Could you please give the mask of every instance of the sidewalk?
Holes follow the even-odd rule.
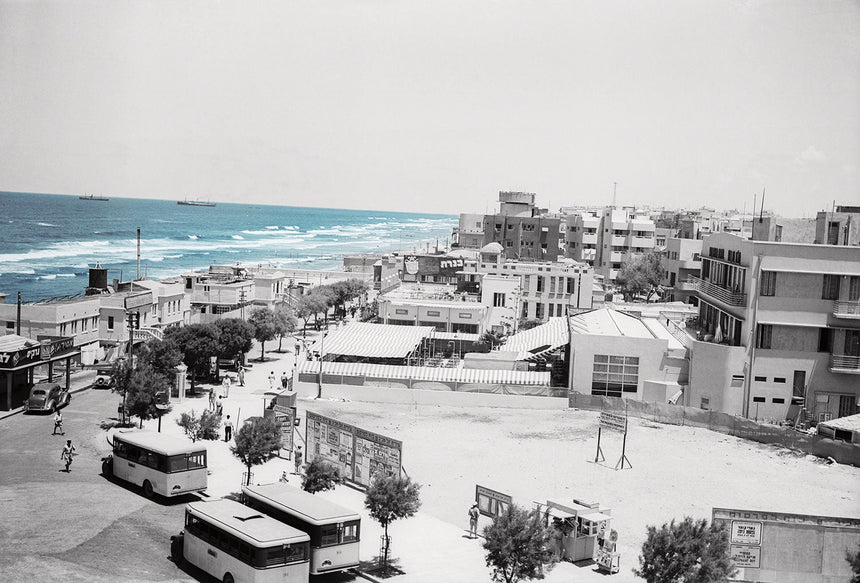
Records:
[[[95,369],[82,369],[71,373],[70,386],[70,394],[78,393],[91,387],[95,381],[96,373]],[[23,405],[7,411],[0,411],[0,420],[4,419],[23,412]],[[56,376],[54,381],[63,384],[65,379],[60,376]]]

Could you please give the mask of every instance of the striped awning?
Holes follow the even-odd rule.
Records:
[[[366,363],[352,363],[324,362],[322,370],[325,376],[342,376],[393,379],[411,379],[415,381],[429,381],[467,383],[550,386],[550,372],[542,372],[455,368],[383,365]],[[320,361],[302,361],[298,367],[298,373],[315,374],[320,373]]]
[[[501,351],[519,353],[518,360],[531,360],[536,359],[556,349],[569,343],[568,319],[564,317],[552,317],[545,323],[528,330],[511,335],[502,347]]]
[[[404,326],[353,322],[342,327],[331,330],[323,340],[317,340],[312,346],[311,351],[325,355],[338,355],[373,358],[404,358],[416,350],[424,338],[433,336],[435,332],[434,327]]]

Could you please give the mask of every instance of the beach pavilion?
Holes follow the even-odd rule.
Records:
[[[432,341],[436,332],[435,327],[421,326],[405,326],[352,322],[341,327],[335,328],[322,335],[311,347],[309,352],[316,358],[328,362],[359,362],[392,365],[410,365],[430,356],[434,345]]]

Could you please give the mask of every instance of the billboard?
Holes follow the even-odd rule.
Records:
[[[476,485],[475,501],[477,502],[479,513],[488,517],[494,518],[505,512],[512,502],[512,496],[478,485]]]
[[[369,485],[373,477],[379,472],[384,472],[390,475],[400,475],[402,464],[402,442],[354,426],[316,413],[308,412],[306,429],[307,455],[307,462],[320,458],[336,466],[347,480],[365,486]]]
[[[413,255],[404,255],[404,273],[408,276],[434,276],[455,277],[457,273],[465,268],[467,262],[461,257],[429,255]],[[415,278],[409,278],[410,281]]]

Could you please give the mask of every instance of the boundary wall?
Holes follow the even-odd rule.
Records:
[[[569,397],[570,407],[588,410],[624,412],[628,415],[666,424],[699,427],[761,443],[775,445],[824,458],[831,458],[840,463],[860,467],[860,444],[853,444],[770,424],[765,424],[715,411],[662,403],[637,401],[620,398],[589,395],[571,391]]]

